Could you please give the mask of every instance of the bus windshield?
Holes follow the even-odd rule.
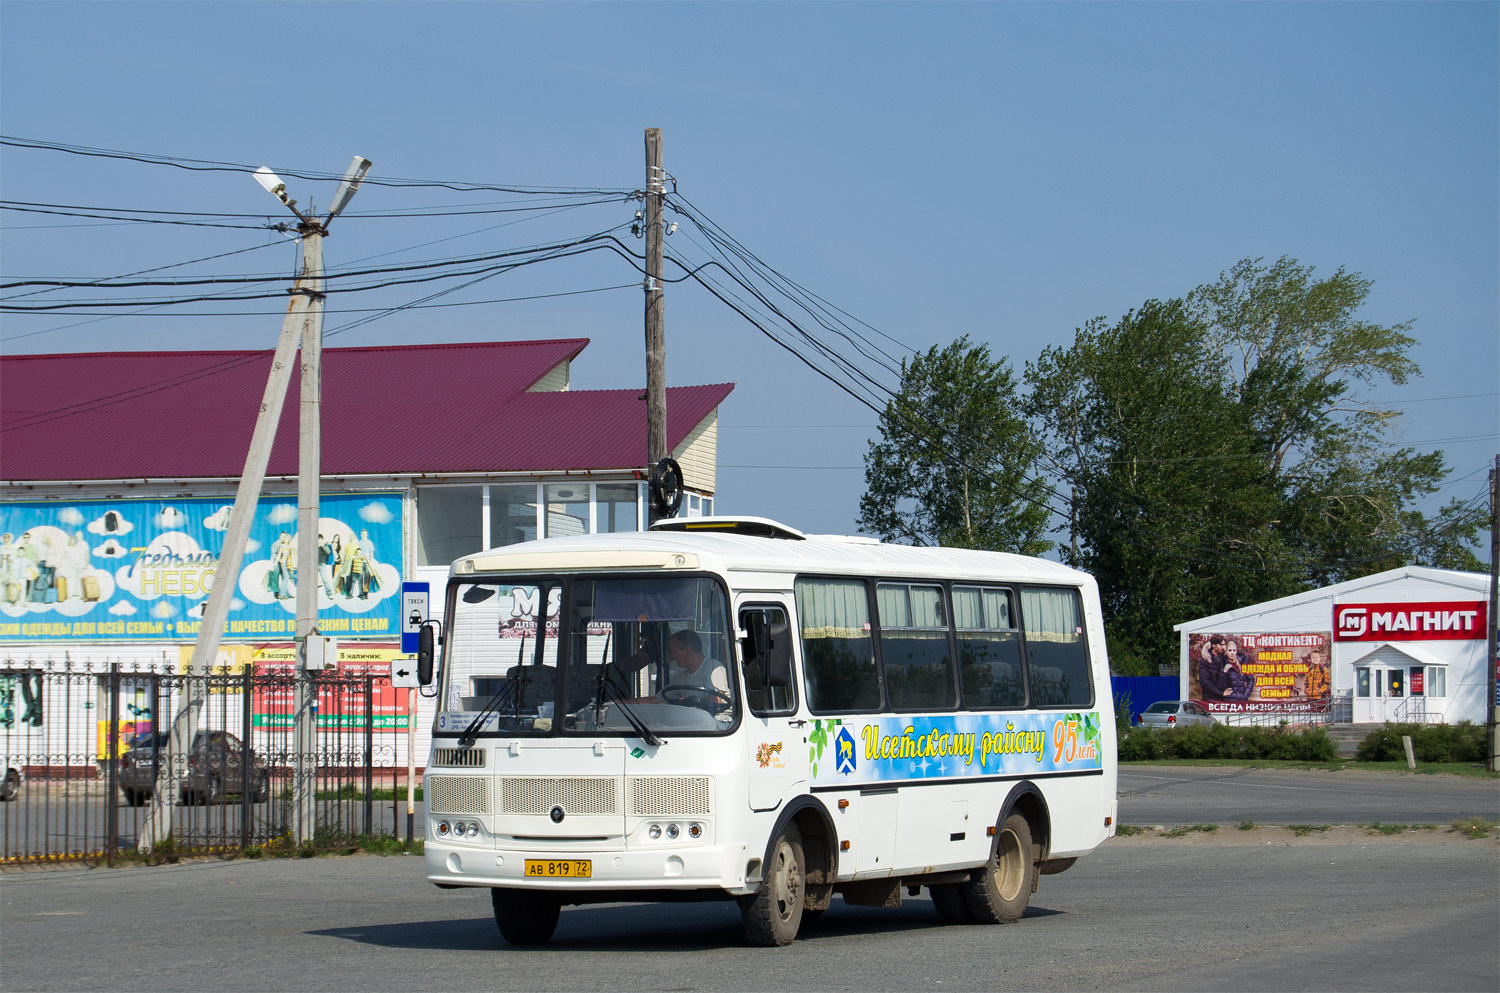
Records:
[[[451,585],[452,619],[446,636],[437,731],[494,735],[613,734],[643,737],[676,733],[725,734],[738,722],[739,692],[733,671],[726,594],[714,579],[699,576],[592,576],[572,579],[483,578]]]

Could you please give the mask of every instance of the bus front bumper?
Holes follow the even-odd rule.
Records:
[[[439,845],[428,839],[424,847],[428,880],[440,886],[482,886],[569,891],[695,889],[721,889],[732,895],[753,892],[759,880],[746,887],[746,851],[745,846],[715,845],[638,850],[585,850],[565,854],[554,849],[530,851]],[[565,867],[570,875],[527,875],[527,862],[560,871]],[[585,875],[578,864],[587,863]]]

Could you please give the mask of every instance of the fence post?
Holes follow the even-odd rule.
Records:
[[[364,733],[364,835],[368,837],[372,834],[373,826],[373,688],[374,675],[367,669],[365,675],[365,713],[366,717]]]
[[[249,847],[252,840],[252,796],[252,779],[257,753],[252,743],[252,703],[254,688],[254,663],[247,663],[242,671],[241,678],[242,710],[241,742],[243,759],[242,764],[245,782],[242,787],[241,804],[242,817],[241,834],[241,851]],[[269,764],[266,771],[269,797]]]
[[[120,747],[119,737],[120,717],[119,705],[120,693],[120,674],[118,661],[110,664],[109,692],[108,745],[106,764],[105,821],[107,866],[114,867],[118,844],[118,767]]]

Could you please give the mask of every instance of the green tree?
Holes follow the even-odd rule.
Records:
[[[1281,574],[1260,569],[1224,569],[1223,562],[1248,559],[1260,566],[1281,561],[1285,553],[1272,526],[1275,508],[1253,438],[1224,387],[1219,362],[1183,301],[1149,301],[1111,326],[1099,318],[1077,331],[1072,347],[1047,349],[1027,368],[1028,410],[1046,429],[1056,472],[1070,481],[1073,496],[1067,559],[1096,575],[1109,627],[1123,650],[1111,654],[1121,672],[1154,673],[1157,662],[1170,661],[1173,622],[1292,591]]]
[[[860,501],[859,527],[884,539],[920,544],[1010,551],[1035,555],[1052,548],[1045,536],[1049,518],[1046,482],[1035,476],[1033,466],[1042,449],[1021,412],[1016,379],[1007,361],[992,358],[987,347],[964,336],[942,349],[935,346],[903,363],[901,390],[880,415],[881,440],[873,442],[865,457],[867,491]]]
[[[1454,503],[1428,519],[1415,504],[1436,490],[1447,471],[1441,454],[1385,447],[1398,412],[1360,400],[1358,386],[1402,382],[1419,372],[1408,356],[1410,323],[1384,327],[1355,317],[1372,284],[1341,269],[1325,279],[1285,257],[1269,267],[1248,259],[1182,300],[1149,302],[1112,325],[1098,318],[1078,330],[1071,347],[1046,349],[1026,370],[1028,412],[1045,436],[1051,468],[1074,489],[1067,558],[1097,575],[1111,632],[1141,668],[1176,657],[1175,623],[1407,563],[1476,567],[1467,547],[1481,523],[1481,511]]]
[[[1373,283],[1341,268],[1328,278],[1315,278],[1314,270],[1284,256],[1268,267],[1259,260],[1242,260],[1213,283],[1197,288],[1188,299],[1189,310],[1204,327],[1210,349],[1225,357],[1226,385],[1253,431],[1271,481],[1282,497],[1278,528],[1308,568],[1306,580],[1315,586],[1410,564],[1477,570],[1482,566],[1469,548],[1484,523],[1483,509],[1452,500],[1429,519],[1414,504],[1435,492],[1449,471],[1442,453],[1389,448],[1390,435],[1402,411],[1367,401],[1358,394],[1360,386],[1401,385],[1421,372],[1409,356],[1411,321],[1384,327],[1357,317]]]

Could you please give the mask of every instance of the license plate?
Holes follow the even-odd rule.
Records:
[[[566,878],[591,878],[591,860],[539,860],[527,859],[524,863],[524,876],[529,877]]]

